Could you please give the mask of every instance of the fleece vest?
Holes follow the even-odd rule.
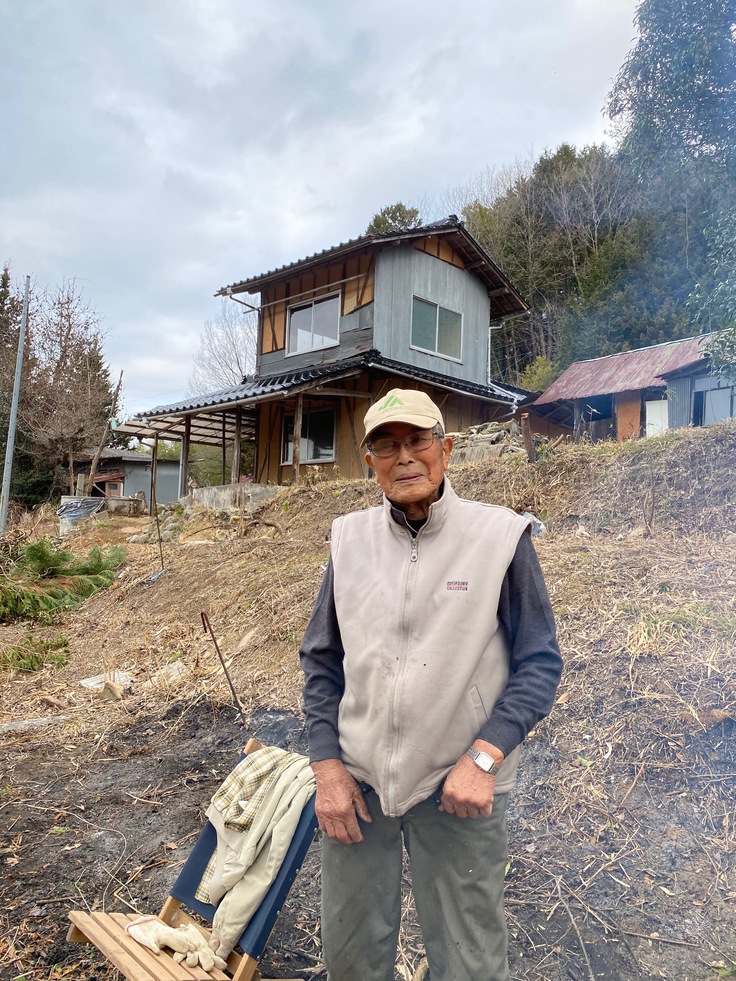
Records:
[[[442,497],[430,507],[428,519],[415,538],[392,517],[390,501],[384,499],[383,506],[342,516],[334,522],[332,532],[335,606],[344,650],[345,689],[339,706],[338,729],[343,760],[356,779],[367,782],[377,791],[386,816],[399,816],[434,793],[451,768],[474,741],[509,679],[509,651],[497,611],[504,577],[528,522],[506,508],[459,499],[446,478]],[[514,787],[519,748],[507,756],[496,779],[497,793]]]

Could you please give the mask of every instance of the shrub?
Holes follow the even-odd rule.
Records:
[[[36,638],[30,635],[22,644],[9,647],[0,653],[0,669],[28,672],[37,671],[48,663],[60,668],[66,664],[69,654],[67,639],[60,634],[52,639]]]
[[[108,587],[114,580],[116,571],[125,560],[125,551],[118,546],[111,546],[104,551],[97,546],[91,547],[86,557],[78,558],[71,552],[55,545],[47,538],[23,546],[17,559],[6,573],[0,576],[0,622],[17,618],[51,618],[60,611],[70,608],[97,591]]]

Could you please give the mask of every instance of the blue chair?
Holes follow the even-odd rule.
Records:
[[[219,981],[261,981],[258,963],[284,903],[316,832],[317,826],[313,796],[304,807],[296,831],[281,867],[267,894],[240,937],[238,944],[243,954],[233,952],[228,959],[226,971],[215,969],[210,972],[175,963],[166,951],[157,956],[135,941],[125,930],[126,925],[137,918],[136,914],[70,911],[71,925],[67,939],[73,942],[91,942],[130,981],[204,981],[209,978]],[[171,927],[193,922],[206,937],[209,931],[185,911],[184,906],[211,924],[216,908],[197,899],[195,892],[216,846],[216,832],[211,823],[207,821],[168,896],[159,915],[161,921]],[[263,747],[258,741],[250,739],[244,750],[245,755]]]

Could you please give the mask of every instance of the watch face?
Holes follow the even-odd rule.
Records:
[[[471,748],[467,752],[476,764],[483,770],[488,773],[494,774],[500,770],[498,766],[490,755],[482,751]]]

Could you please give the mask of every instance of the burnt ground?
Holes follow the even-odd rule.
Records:
[[[207,803],[244,742],[240,719],[232,709],[203,700],[170,704],[162,714],[141,714],[129,724],[111,729],[102,743],[91,746],[69,741],[49,758],[40,739],[22,743],[5,781],[13,784],[13,801],[2,808],[4,874],[0,888],[4,923],[2,979],[73,978],[108,981],[119,976],[90,950],[65,943],[66,910],[84,908],[157,911],[200,828]],[[726,888],[733,858],[719,853],[708,814],[700,807],[697,781],[641,778],[615,814],[556,809],[549,776],[561,768],[560,754],[543,731],[528,742],[519,786],[510,813],[510,859],[507,888],[513,978],[546,979],[706,978],[719,976],[709,964],[728,964],[734,950],[734,894]],[[319,845],[315,842],[273,933],[264,962],[264,976],[323,979],[318,935]],[[304,725],[295,713],[273,710],[252,713],[249,730],[263,741],[303,751]],[[698,749],[726,773],[735,772],[733,723],[712,734]],[[408,908],[400,960],[409,979],[422,952],[412,910]]]
[[[240,718],[233,710],[201,701],[172,704],[162,714],[142,715],[132,723],[108,732],[103,743],[91,747],[68,743],[49,758],[36,741],[25,743],[5,781],[12,782],[14,802],[2,810],[4,875],[0,887],[5,925],[13,924],[0,949],[0,978],[118,978],[90,949],[66,944],[64,921],[68,908],[158,911],[203,822],[210,797],[236,760],[245,742]],[[303,752],[303,722],[291,713],[274,710],[253,713],[249,732],[263,742]],[[270,962],[274,967],[311,963],[305,952],[291,954],[290,918],[283,916],[272,938]],[[309,900],[309,890],[301,886],[293,888],[291,904],[302,894]]]
[[[510,854],[506,884],[514,981],[663,978],[690,981],[736,976],[736,540],[732,484],[736,428],[702,438],[663,443],[667,464],[594,448],[554,459],[547,468],[480,466],[451,475],[463,495],[546,511],[551,533],[537,544],[557,616],[566,667],[556,707],[525,743],[520,781],[509,810]],[[327,554],[324,538],[332,515],[372,502],[370,486],[340,482],[286,490],[235,535],[210,515],[193,516],[183,527],[180,542],[165,546],[165,574],[155,580],[157,545],[130,545],[128,564],[113,587],[51,624],[0,624],[0,650],[26,636],[64,635],[69,641],[69,664],[28,675],[0,674],[0,725],[25,720],[50,723],[44,728],[0,733],[0,979],[117,979],[90,949],[65,942],[67,910],[77,908],[149,912],[159,909],[198,832],[210,797],[236,759],[246,734],[198,621],[200,609],[209,611],[248,716],[248,735],[289,748],[304,750],[296,651]],[[314,843],[274,932],[263,963],[265,977],[324,980],[319,943],[319,842]],[[422,948],[408,892],[396,978],[411,981],[421,961]],[[135,677],[131,695],[86,692],[78,680],[117,666]],[[140,528],[102,521],[76,545],[121,540]],[[185,673],[179,680],[152,685],[160,669],[179,663]]]

